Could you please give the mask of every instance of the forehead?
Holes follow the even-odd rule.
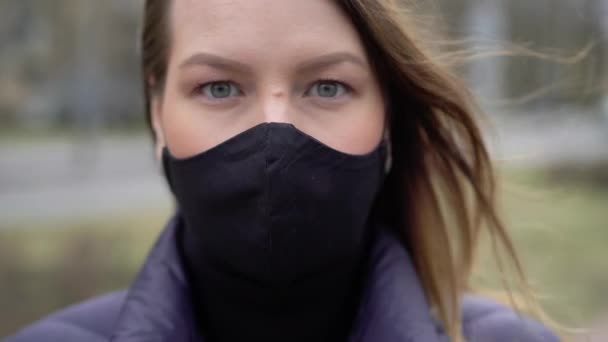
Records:
[[[253,58],[261,53],[283,56],[325,52],[329,49],[342,50],[363,54],[362,47],[355,29],[348,18],[333,0],[173,0],[170,17],[172,52],[180,55],[198,52],[202,50],[234,55],[238,54],[245,58]]]

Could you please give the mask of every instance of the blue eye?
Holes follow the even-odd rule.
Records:
[[[232,82],[226,81],[218,81],[216,82],[211,82],[203,85],[199,88],[202,93],[207,97],[213,99],[222,99],[227,98],[233,96],[237,96],[240,94],[239,90]]]
[[[348,91],[347,87],[343,84],[337,81],[327,80],[316,82],[311,89],[311,94],[309,95],[316,96],[326,98],[333,98],[338,97],[344,95]]]

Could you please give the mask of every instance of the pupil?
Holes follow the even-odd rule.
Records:
[[[337,88],[335,84],[327,83],[325,83],[320,85],[320,90],[319,92],[322,97],[333,97],[335,96],[337,92]]]
[[[217,98],[221,98],[229,96],[230,92],[230,88],[228,84],[224,83],[217,83],[219,84],[214,84],[212,87],[212,95]]]

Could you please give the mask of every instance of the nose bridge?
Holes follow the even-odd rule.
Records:
[[[262,92],[261,98],[262,108],[262,114],[264,122],[269,122],[288,123],[293,124],[290,111],[290,100],[288,90],[285,86],[279,85],[275,85],[266,91]]]

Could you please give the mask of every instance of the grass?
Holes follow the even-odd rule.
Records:
[[[0,125],[0,146],[4,145],[11,146],[36,146],[43,143],[64,142],[68,142],[77,139],[90,136],[92,134],[97,137],[114,138],[130,137],[136,135],[145,136],[149,135],[145,126],[136,124],[128,124],[121,126],[114,126],[110,127],[104,126],[96,128],[90,127],[72,127],[64,125],[25,128],[25,127],[7,124],[8,125]]]
[[[127,216],[106,218],[96,220],[67,223],[37,223],[35,227],[24,225],[0,230],[0,338],[22,326],[51,312],[70,304],[98,294],[128,286],[160,230],[168,213],[155,212],[151,213],[133,213]]]
[[[608,259],[605,254],[608,243],[608,186],[588,183],[573,183],[556,181],[541,173],[520,172],[508,174],[510,185],[505,188],[504,207],[507,214],[507,221],[527,269],[529,278],[536,289],[546,309],[559,321],[572,325],[583,326],[599,313],[608,311],[608,297],[604,294],[608,288]],[[488,270],[489,275],[496,274]]]
[[[169,214],[164,210],[64,223],[54,222],[0,229],[0,337],[54,310],[97,294],[127,286],[133,278]],[[583,325],[600,312],[608,309],[608,297],[604,294],[608,286],[608,260],[605,252],[608,241],[608,188],[593,186],[582,183],[563,183],[552,181],[540,172],[510,171],[503,201],[509,225],[527,267],[531,280],[543,296],[545,306],[552,315],[566,324]],[[480,263],[482,275],[491,280],[497,277],[494,265],[482,254]]]

